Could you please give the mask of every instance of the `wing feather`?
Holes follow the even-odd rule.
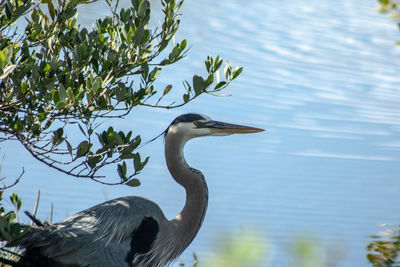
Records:
[[[167,220],[158,205],[150,200],[140,197],[122,197],[105,202],[80,212],[58,223],[47,226],[30,226],[27,233],[22,241],[22,245],[27,248],[40,248],[41,252],[46,256],[57,261],[67,264],[74,264],[100,266],[123,266],[127,264],[126,260],[131,248],[131,240],[134,232],[138,229],[145,217],[152,217],[158,224]]]

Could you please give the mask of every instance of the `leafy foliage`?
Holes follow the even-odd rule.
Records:
[[[367,251],[373,252],[367,254],[367,258],[371,264],[375,267],[387,267],[400,266],[399,252],[400,250],[400,225],[397,225],[397,230],[389,229],[381,232],[377,235],[370,237],[374,239],[367,247]]]
[[[388,12],[398,10],[399,6],[399,2],[395,0],[377,0],[379,5],[378,4],[377,10],[381,12]]]
[[[383,267],[400,266],[400,261],[399,257],[400,249],[400,225],[397,225],[397,230],[390,229],[381,232],[377,235],[370,237],[374,239],[367,247],[367,251],[373,252],[366,255],[370,263],[375,267]],[[392,19],[396,20],[400,30],[400,2],[396,0],[378,0],[378,4],[377,11],[388,14]],[[400,46],[400,40],[396,43]]]
[[[400,30],[400,2],[397,0],[376,0],[378,1],[378,5],[377,10],[382,13],[389,14],[389,17],[394,20],[397,21],[397,24]],[[400,41],[397,41],[397,45],[400,45]]]
[[[205,262],[205,264],[200,263],[200,266],[210,266],[212,267],[223,266],[240,267],[261,266],[262,262],[266,255],[267,251],[267,247],[262,240],[259,233],[247,232],[249,233],[244,233],[232,235],[228,235],[222,238],[219,243],[216,250],[217,254],[213,256]],[[196,266],[198,261],[195,261]]]
[[[131,0],[131,7],[118,9],[118,1],[107,0],[110,15],[96,20],[93,27],[89,29],[78,24],[77,6],[90,3],[86,0],[42,0],[38,3],[33,0],[4,0],[0,6],[0,141],[17,140],[36,158],[50,167],[72,176],[90,178],[106,184],[126,184],[134,187],[141,183],[135,177],[147,163],[148,158],[142,159],[136,150],[141,142],[140,136],[111,128],[100,133],[97,129],[101,123],[110,118],[124,118],[135,106],[144,106],[169,109],[179,107],[191,101],[203,93],[217,94],[242,72],[242,68],[233,68],[227,63],[224,69],[224,80],[220,80],[219,71],[224,61],[219,57],[207,57],[205,62],[206,76],[194,75],[192,81],[183,81],[184,90],[181,103],[162,104],[164,96],[172,90],[172,84],[160,89],[154,84],[164,68],[181,60],[188,53],[187,40],[169,45],[179,27],[179,12],[184,0],[161,0],[163,15],[160,28],[149,29],[151,8],[149,0]],[[120,180],[116,182],[103,182],[100,170],[109,164],[116,164]],[[13,24],[26,16],[27,25],[22,35]],[[72,139],[67,136],[78,129],[81,134]],[[133,168],[128,165],[131,160]]]
[[[12,211],[6,212],[4,207],[2,206],[2,202],[0,202],[0,240],[6,240],[12,242],[16,241],[22,237],[23,233],[17,219],[18,217],[18,213],[21,207],[21,200],[17,194],[13,193],[10,197],[11,202],[16,209]],[[4,191],[0,191],[0,197],[2,197]]]

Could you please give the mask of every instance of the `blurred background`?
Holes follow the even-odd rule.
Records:
[[[278,1],[254,0],[245,2],[237,0],[204,1],[186,1],[182,10],[181,27],[176,36],[177,42],[185,38],[192,47],[186,59],[163,71],[158,83],[161,89],[172,83],[174,90],[164,102],[174,101],[183,91],[182,81],[203,70],[203,62],[207,55],[219,55],[230,60],[231,65],[244,66],[243,74],[224,91],[229,97],[216,97],[205,95],[181,108],[170,110],[138,108],[123,120],[110,121],[104,128],[111,126],[117,129],[139,128],[143,140],[149,140],[162,132],[177,115],[188,112],[203,113],[218,120],[264,128],[266,132],[254,135],[219,138],[206,138],[192,141],[187,145],[185,153],[188,163],[203,172],[208,182],[210,198],[208,211],[203,226],[194,241],[177,262],[192,266],[194,252],[202,263],[212,261],[223,236],[233,236],[233,243],[257,244],[256,257],[261,259],[255,266],[297,266],[299,260],[294,257],[303,248],[311,247],[315,260],[302,266],[367,266],[366,247],[371,240],[370,236],[381,230],[380,223],[398,224],[400,216],[400,92],[400,49],[395,44],[399,36],[396,24],[377,12],[375,0],[314,0],[304,1],[286,0]],[[35,192],[40,188],[41,194],[38,218],[50,218],[51,203],[54,207],[53,221],[58,221],[76,212],[111,198],[127,195],[141,195],[156,201],[170,219],[181,211],[185,199],[184,190],[171,179],[164,162],[163,142],[161,138],[141,148],[141,154],[150,156],[149,163],[140,175],[142,186],[135,188],[124,186],[105,186],[89,181],[64,176],[36,161],[18,143],[3,143],[0,151],[3,156],[2,175],[11,178],[18,177],[23,166],[26,173],[14,190],[23,198],[23,209],[32,210],[35,202]],[[108,7],[101,1],[94,4],[82,6],[79,10],[82,24],[88,26],[97,18],[109,15]],[[151,1],[155,27],[161,11],[159,1]],[[121,2],[122,6],[129,5],[129,1]],[[112,170],[108,175],[113,176],[117,173]],[[23,223],[29,220],[21,215]]]

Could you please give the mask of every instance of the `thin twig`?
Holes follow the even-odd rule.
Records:
[[[2,190],[5,190],[10,188],[14,186],[18,183],[25,172],[24,168],[22,168],[22,172],[18,178],[14,181],[14,183],[8,186],[4,185],[2,188]]]

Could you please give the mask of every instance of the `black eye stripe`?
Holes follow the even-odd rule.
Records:
[[[201,127],[202,125],[201,121],[206,121],[209,119],[199,114],[193,113],[188,113],[179,116],[176,118],[174,120],[168,127],[164,132],[164,138],[168,132],[169,128],[173,125],[177,125],[179,123],[188,123],[198,121],[200,122],[200,125],[196,127]]]
[[[192,113],[187,113],[189,114],[184,114],[177,117],[171,124],[171,125],[176,124],[182,122],[192,122],[202,120],[206,120],[206,118],[198,114]]]

